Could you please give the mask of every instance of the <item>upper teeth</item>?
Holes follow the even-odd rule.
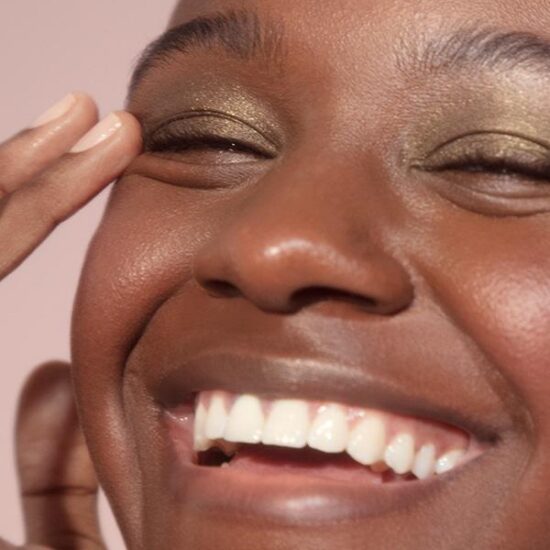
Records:
[[[347,452],[353,459],[378,471],[390,468],[397,474],[413,473],[417,478],[422,479],[451,470],[463,461],[468,441],[467,435],[456,432],[446,433],[449,429],[419,420],[405,419],[396,415],[333,403],[316,403],[295,399],[263,400],[256,396],[247,394],[235,396],[219,391],[201,393],[196,403],[194,433],[194,450],[204,451],[223,442],[275,445],[296,448],[310,447],[328,453]]]

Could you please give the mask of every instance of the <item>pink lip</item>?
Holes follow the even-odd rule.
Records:
[[[438,368],[438,358],[427,359],[420,354],[409,354],[405,363],[402,355],[390,352],[380,355],[387,364],[374,353],[372,361],[363,360],[360,364],[326,357],[310,357],[305,354],[284,356],[250,344],[245,349],[219,344],[199,349],[183,339],[175,348],[155,348],[153,353],[137,356],[140,362],[131,366],[139,369],[139,381],[144,393],[152,398],[162,414],[154,420],[157,432],[163,443],[156,451],[161,485],[174,505],[174,513],[197,513],[209,521],[219,515],[290,526],[353,522],[404,509],[419,509],[420,504],[438,509],[465,493],[481,479],[490,477],[503,459],[500,442],[515,426],[497,395],[489,390],[471,392],[471,386],[460,371],[451,385],[448,377],[449,369]],[[166,413],[193,401],[196,392],[215,389],[236,393],[250,393],[270,399],[295,397],[312,401],[325,400],[431,420],[461,429],[486,446],[486,450],[476,458],[448,473],[425,480],[377,484],[369,483],[359,484],[292,474],[261,475],[244,469],[197,466],[194,462],[190,439],[188,448],[181,446],[182,438],[171,436]],[[428,383],[412,383],[423,372]],[[407,365],[418,365],[414,372]]]
[[[470,471],[486,465],[489,451],[457,469],[442,476],[423,480],[383,483],[372,475],[366,476],[363,483],[322,479],[302,473],[280,473],[262,474],[244,469],[198,466],[193,462],[192,435],[192,411],[184,421],[165,414],[161,423],[161,429],[165,437],[163,469],[166,483],[177,502],[193,503],[194,509],[200,513],[243,517],[287,525],[310,525],[352,521],[395,510],[417,503],[421,499],[429,499]]]

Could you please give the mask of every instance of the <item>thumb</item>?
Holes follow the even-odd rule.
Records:
[[[69,365],[57,362],[46,364],[36,369],[25,383],[19,402],[16,429],[16,452],[27,544],[56,548],[67,548],[78,550],[97,550],[105,548],[99,529],[97,506],[98,483],[79,423],[73,395]]]

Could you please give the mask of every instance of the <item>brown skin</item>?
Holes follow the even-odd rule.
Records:
[[[550,226],[550,184],[513,174],[459,170],[428,171],[428,153],[452,139],[476,131],[527,136],[531,141],[549,143],[547,77],[524,70],[508,72],[433,71],[428,77],[396,63],[395,52],[405,54],[404,35],[412,45],[475,22],[505,30],[530,31],[550,39],[550,12],[544,2],[482,0],[460,3],[431,0],[407,2],[344,0],[335,5],[314,0],[200,1],[185,1],[173,17],[172,26],[219,9],[255,7],[262,18],[271,16],[285,22],[290,59],[275,71],[254,61],[238,62],[218,52],[175,55],[145,75],[128,106],[147,130],[198,105],[213,104],[221,85],[237,85],[255,96],[255,122],[268,120],[280,146],[276,160],[260,160],[245,153],[205,149],[140,155],[117,184],[89,254],[75,308],[73,339],[75,383],[83,426],[92,457],[130,548],[330,549],[407,548],[543,549],[549,547],[550,426],[547,336],[550,332],[550,264],[547,245]],[[221,516],[184,499],[175,502],[165,475],[165,446],[154,398],[160,379],[197,350],[226,348],[236,344],[268,357],[280,349],[350,366],[352,386],[372,379],[403,389],[403,394],[478,420],[493,434],[484,457],[414,504],[352,521],[301,523],[299,518],[250,517],[231,509]],[[345,398],[347,392],[327,383],[325,398]],[[221,110],[244,105],[225,92]],[[192,188],[192,182],[222,185],[230,180],[232,188]],[[224,380],[228,388],[238,389],[242,380]]]
[[[0,146],[0,243],[0,281],[9,274],[56,226],[86,203],[122,172],[141,150],[141,132],[137,120],[127,112],[118,113],[122,126],[114,135],[96,147],[81,153],[69,153],[70,149],[98,122],[97,107],[87,95],[77,92],[75,104],[66,114],[40,127],[25,129]],[[51,363],[38,367],[25,384],[21,394],[16,427],[17,462],[26,531],[26,548],[33,549],[61,548],[96,549],[104,547],[98,527],[97,510],[97,480],[79,424],[73,396],[69,364]],[[0,540],[0,548],[15,548],[7,542]]]

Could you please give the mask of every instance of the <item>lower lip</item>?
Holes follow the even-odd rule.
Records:
[[[351,481],[337,481],[308,475],[301,470],[297,473],[284,471],[253,471],[230,467],[208,467],[194,464],[191,437],[192,416],[188,418],[187,428],[182,428],[182,423],[167,416],[163,427],[169,441],[167,447],[167,486],[173,491],[176,501],[192,505],[196,512],[210,515],[236,517],[289,526],[342,523],[396,511],[434,496],[449,483],[466,474],[486,453],[442,476],[434,476],[426,480],[396,481],[383,484],[372,480],[376,477],[365,472],[365,482]]]

